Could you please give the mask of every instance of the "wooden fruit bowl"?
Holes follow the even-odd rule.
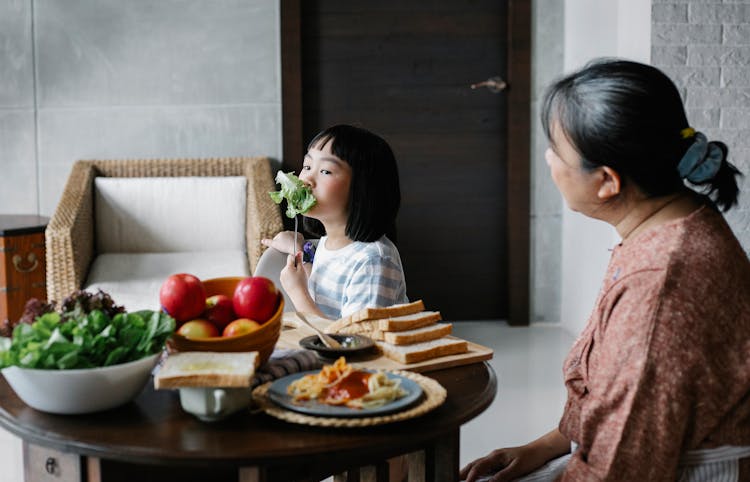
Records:
[[[199,351],[232,352],[259,351],[257,362],[259,367],[269,359],[272,352],[280,335],[282,324],[281,320],[284,308],[284,297],[280,295],[277,309],[273,316],[258,329],[252,332],[230,337],[214,337],[198,339],[190,339],[176,333],[171,336],[171,347],[177,351]],[[243,277],[226,277],[202,280],[207,297],[219,294],[223,294],[232,298],[236,286]]]

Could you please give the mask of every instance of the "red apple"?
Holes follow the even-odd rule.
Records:
[[[205,309],[205,301],[206,299],[205,290],[201,281],[196,277],[190,274],[181,273],[169,276],[161,286],[159,294],[160,303],[163,310],[171,316],[179,323],[199,317]]]
[[[232,299],[227,296],[222,294],[218,294],[206,298],[204,314],[205,318],[216,326],[221,332],[230,322],[236,318],[233,309],[233,304]]]
[[[256,330],[261,327],[261,324],[253,320],[245,318],[241,318],[233,321],[226,326],[223,331],[222,336],[225,337],[229,337],[249,333]]]
[[[279,293],[272,281],[264,277],[248,277],[241,280],[236,287],[233,296],[233,306],[235,314],[242,318],[248,318],[256,321],[262,324],[272,317],[276,310],[279,300]]]
[[[210,322],[204,319],[195,319],[186,322],[179,327],[177,333],[187,338],[196,339],[215,337],[219,336],[219,330]]]

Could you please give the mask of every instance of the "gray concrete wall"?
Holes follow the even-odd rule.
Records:
[[[38,208],[37,195],[37,165],[36,161],[34,93],[34,72],[31,11],[31,1],[3,1],[0,6],[0,211],[7,213],[16,211],[23,213],[37,213]]]
[[[262,0],[131,0],[3,0],[0,7],[0,213],[38,213],[50,216],[57,204],[72,163],[78,159],[267,155],[279,160],[281,156],[281,93],[278,1]]]
[[[691,125],[707,134],[710,140],[722,140],[728,145],[730,159],[746,176],[741,181],[740,205],[727,213],[726,217],[746,251],[750,254],[750,1],[716,0],[652,0],[652,63],[666,72],[677,84],[685,100]]]
[[[531,217],[530,221],[531,235],[530,297],[532,322],[560,322],[561,293],[562,217],[563,200],[551,179],[544,157],[547,143],[540,120],[540,101],[546,87],[563,72],[564,49],[563,34],[564,3],[559,0],[534,0],[532,6],[532,34],[531,159]]]
[[[73,162],[78,159],[106,158],[261,155],[281,158],[281,111],[278,0],[161,0],[157,2],[144,0],[6,0],[0,1],[0,192],[0,213],[53,213]],[[538,121],[538,100],[545,85],[562,71],[563,5],[559,0],[534,0],[534,14],[531,236],[532,317],[536,321],[559,321],[561,199],[549,177],[543,157],[546,143]]]

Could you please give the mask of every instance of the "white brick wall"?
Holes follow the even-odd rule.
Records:
[[[742,243],[746,251],[750,252],[750,153],[750,1],[723,0],[652,0],[652,64],[664,70],[677,84],[685,101],[691,125],[707,134],[710,138],[723,141],[729,146],[730,160],[747,176],[741,180],[740,205],[727,214],[727,219]]]

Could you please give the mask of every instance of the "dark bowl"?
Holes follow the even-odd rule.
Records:
[[[324,358],[335,359],[341,356],[349,358],[353,358],[375,353],[375,344],[373,340],[365,336],[353,334],[332,334],[331,336],[343,346],[340,348],[330,348],[324,345],[317,335],[308,336],[299,341],[300,346],[306,349],[315,351],[320,357]]]

